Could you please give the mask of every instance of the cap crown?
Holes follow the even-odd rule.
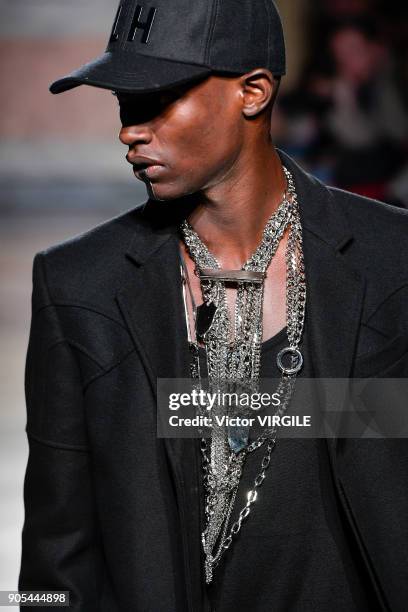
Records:
[[[267,67],[275,74],[285,74],[285,48],[283,32],[280,16],[272,0],[122,0],[118,9],[107,50],[113,53],[120,48],[128,53],[206,66],[214,70],[242,73],[257,67]]]

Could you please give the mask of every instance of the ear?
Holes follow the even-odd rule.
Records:
[[[276,88],[278,85],[269,69],[260,68],[252,71],[246,74],[241,77],[241,90],[243,98],[243,112],[246,117],[254,117],[266,108],[273,98]]]

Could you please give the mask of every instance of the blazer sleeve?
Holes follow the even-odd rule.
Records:
[[[18,590],[62,590],[70,592],[70,611],[75,612],[97,611],[101,584],[102,556],[92,485],[90,458],[87,442],[80,368],[75,350],[61,327],[57,308],[50,299],[44,269],[45,253],[39,253],[34,257],[31,326],[26,360],[25,387],[27,414],[26,430],[29,447],[29,454],[24,483],[24,501],[25,515],[22,533],[22,551]]]

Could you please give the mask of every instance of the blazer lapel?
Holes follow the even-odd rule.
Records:
[[[364,279],[348,262],[345,253],[353,238],[348,222],[338,204],[336,205],[332,194],[324,185],[309,175],[287,156],[279,151],[283,161],[294,175],[302,221],[307,292],[307,303],[306,324],[312,350],[312,358],[315,376],[321,378],[346,377],[350,375],[362,311],[365,284]]]
[[[310,346],[310,355],[314,376],[317,380],[317,387],[323,410],[330,419],[327,425],[335,437],[338,428],[347,392],[347,380],[350,376],[359,330],[365,286],[364,281],[345,264],[341,256],[306,230],[304,236],[304,251],[307,282],[306,331]],[[331,454],[335,452],[336,438],[332,437],[327,439]],[[339,379],[334,390],[329,381],[326,385],[324,379]]]
[[[179,251],[176,226],[172,225],[164,230],[154,230],[150,227],[138,228],[126,252],[126,256],[133,264],[128,283],[116,294],[116,299],[147,373],[154,398],[157,402],[157,378],[190,378],[189,355],[180,270]],[[180,520],[181,539],[184,555],[185,584],[187,593],[188,609],[195,612],[200,609],[201,601],[200,514],[199,510],[198,453],[197,440],[173,438],[165,438],[163,442],[174,483]]]
[[[339,205],[335,205],[330,191],[320,183],[308,175],[283,153],[279,152],[283,160],[294,174],[298,193],[304,231],[304,250],[307,290],[306,332],[311,346],[311,357],[315,378],[350,378],[362,313],[365,291],[365,279],[348,262],[346,255],[347,248],[352,242],[352,235]],[[341,505],[358,547],[373,588],[382,609],[389,610],[372,567],[372,563],[361,535],[361,527],[358,522],[353,501],[353,493],[356,489],[352,474],[343,473],[341,480],[338,465],[338,439],[333,437],[326,440],[333,481]],[[333,428],[337,432],[337,422],[342,411],[346,389],[345,384],[343,394],[336,394],[336,404],[331,403],[330,408],[336,410],[337,419],[333,419]]]
[[[351,374],[353,360],[356,348],[364,301],[365,289],[365,278],[350,265],[346,254],[353,241],[352,231],[344,214],[328,188],[301,169],[292,159],[282,152],[278,151],[283,162],[294,175],[300,209],[303,230],[305,267],[307,291],[306,322],[305,328],[310,345],[310,354],[315,378],[348,378]],[[334,433],[338,430],[338,425],[347,389],[345,384],[342,393],[336,393],[335,402],[331,393],[330,397],[331,423]],[[336,452],[337,440],[334,436],[326,440],[333,472],[337,485]],[[323,407],[327,407],[327,398],[323,393],[320,397]],[[318,384],[318,389],[323,392],[323,384]]]
[[[189,376],[187,335],[182,296],[182,289],[177,241],[174,234],[170,233],[165,236],[156,237],[156,251],[142,264],[139,260],[133,271],[132,283],[118,291],[117,300],[148,374],[154,394],[156,391],[156,378],[180,378]],[[135,260],[132,246],[127,253],[130,258]]]
[[[311,344],[314,373],[317,378],[346,378],[350,376],[362,311],[364,292],[364,282],[361,277],[346,265],[341,255],[319,240],[307,230],[304,234],[304,252],[307,281],[307,307],[306,324]]]

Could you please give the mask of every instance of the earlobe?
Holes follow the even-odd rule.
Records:
[[[261,104],[253,102],[255,103],[249,104],[244,106],[243,111],[244,115],[247,117],[255,117],[261,113],[268,105],[268,103],[263,103]]]

